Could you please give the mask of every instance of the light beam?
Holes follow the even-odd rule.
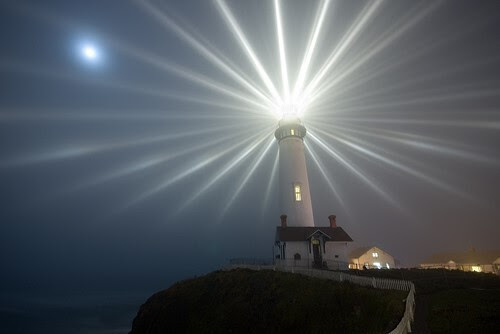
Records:
[[[254,66],[257,72],[266,86],[277,103],[279,105],[283,104],[283,102],[270,78],[256,55],[253,50],[239,26],[236,20],[227,6],[223,0],[215,0],[215,2],[218,6],[218,8],[223,15],[222,15],[225,21],[231,29],[233,33],[249,58]]]
[[[290,103],[290,97],[288,77],[287,64],[285,50],[283,34],[281,15],[280,8],[279,0],[275,0],[274,2],[275,8],[276,22],[276,26],[278,40],[280,59],[282,78],[283,89],[284,99],[285,104]]]

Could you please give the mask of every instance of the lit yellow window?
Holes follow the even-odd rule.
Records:
[[[378,256],[379,256],[377,252],[373,252],[372,255],[373,258],[378,258]]]
[[[300,185],[295,185],[294,187],[295,201],[301,201],[302,199],[301,193],[301,189]]]
[[[295,133],[294,129],[291,129],[291,134],[292,136],[296,134]]]

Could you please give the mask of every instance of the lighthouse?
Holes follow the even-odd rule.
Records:
[[[306,134],[306,129],[302,124],[299,118],[294,115],[286,115],[280,120],[278,128],[274,133],[279,145],[279,183],[280,209],[282,213],[287,215],[287,222],[289,226],[306,227],[314,227],[314,222],[312,204],[305,158],[304,145],[303,141]]]
[[[334,270],[348,270],[347,245],[352,239],[337,223],[335,214],[328,216],[329,224],[325,226],[316,226],[313,215],[312,203],[305,157],[304,138],[306,134],[306,129],[297,115],[293,114],[286,114],[279,122],[275,135],[279,145],[279,202],[281,213],[281,225],[276,227],[275,241],[273,252],[275,265],[290,267],[327,268]]]

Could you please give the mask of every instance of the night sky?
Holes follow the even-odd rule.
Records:
[[[52,1],[13,1],[0,2],[0,318],[13,333],[27,331],[29,324],[41,330],[88,332],[103,328],[126,332],[139,305],[153,292],[177,281],[217,269],[235,257],[271,258],[275,227],[279,224],[278,185],[275,163],[279,148],[272,136],[279,120],[267,102],[276,99],[227,20],[223,8],[228,9],[279,95],[283,96],[283,82],[273,1]],[[328,214],[337,214],[337,221],[360,246],[377,245],[410,267],[434,252],[499,248],[500,218],[500,1],[412,1],[330,1],[304,81],[306,88],[331,59],[330,66],[312,87],[301,117],[307,129],[306,156],[316,225],[328,226]],[[281,12],[289,85],[293,89],[324,1],[281,1]],[[67,325],[53,326],[60,321],[53,311],[79,301],[95,311],[68,311]],[[35,306],[40,317],[33,316]]]

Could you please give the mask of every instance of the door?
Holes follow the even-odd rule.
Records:
[[[322,265],[322,261],[320,245],[320,241],[316,239],[313,239],[312,242],[313,250],[314,262],[314,266],[317,267],[321,267]]]

